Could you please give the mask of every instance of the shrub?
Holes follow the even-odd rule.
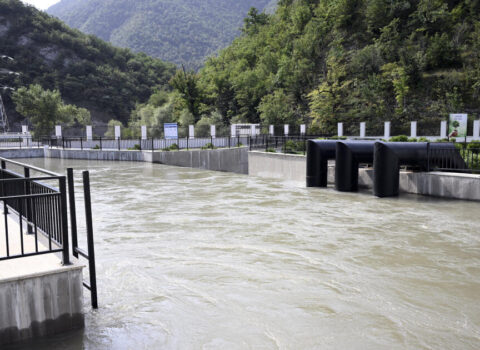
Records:
[[[100,149],[100,146],[97,144],[91,149],[98,150]]]
[[[397,135],[399,136],[394,136],[389,139],[390,142],[409,142],[409,137],[406,135]]]
[[[268,148],[267,147],[266,152],[272,153],[276,153],[276,150],[273,148]]]
[[[175,150],[179,150],[180,149],[178,145],[175,143],[174,143],[168,148],[173,151]]]
[[[127,149],[129,150],[140,151],[141,149],[140,145],[138,144],[136,144],[132,147]]]
[[[418,141],[417,138],[408,138],[408,140],[406,141],[411,142],[417,142]]]
[[[416,141],[421,142],[431,142],[425,137],[421,137]]]
[[[473,141],[468,144],[467,149],[471,151],[472,153],[476,154],[480,153],[480,141]]]

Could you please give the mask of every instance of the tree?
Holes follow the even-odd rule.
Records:
[[[182,70],[177,70],[176,74],[172,78],[170,81],[171,86],[177,90],[180,94],[185,103],[185,106],[193,117],[195,123],[200,119],[201,115],[200,106],[201,106],[202,96],[201,90],[198,83],[198,76],[195,72],[191,71],[187,72],[182,65]]]
[[[76,123],[83,125],[90,123],[90,112],[83,108],[79,108],[73,105],[68,105],[63,103],[59,90],[44,90],[38,83],[27,87],[22,87],[13,93],[12,98],[16,106],[16,111],[29,119],[33,127],[33,132],[35,136],[49,135],[53,130],[55,125],[61,124],[66,125],[70,125]]]

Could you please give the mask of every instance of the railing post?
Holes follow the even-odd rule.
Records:
[[[118,151],[122,150],[121,149],[120,141],[120,137],[117,138],[118,147]]]
[[[65,175],[59,179],[60,196],[61,204],[61,213],[62,235],[62,250],[63,248],[62,257],[62,261],[63,265],[70,265],[69,248],[68,224],[67,206],[66,191],[66,180]]]
[[[27,227],[27,233],[32,235],[33,231],[32,224],[31,224],[33,220],[32,217],[32,211],[31,204],[28,197],[27,199],[26,197],[26,207]],[[25,195],[30,195],[31,193],[31,182],[25,181],[24,186],[24,191]],[[26,167],[24,169],[24,177],[29,179],[30,175],[30,169]],[[22,217],[18,219],[22,220]]]
[[[102,139],[102,137],[99,138],[100,146],[100,150],[103,150]]]
[[[81,150],[83,150],[83,137],[80,137]]]
[[[152,135],[151,148],[153,154],[154,151],[154,139]]]
[[[140,138],[139,141],[139,149],[141,152],[142,148],[142,138]]]
[[[186,139],[186,146],[187,152],[189,149],[189,140],[188,142],[189,138],[188,136]]]
[[[90,286],[92,307],[96,309],[98,308],[97,291],[96,277],[95,258],[94,246],[93,233],[92,214],[91,203],[90,188],[89,173],[88,171],[83,171],[84,198],[85,206],[86,223],[87,233],[87,240],[88,250],[89,264]]]
[[[75,196],[74,182],[73,169],[71,168],[67,168],[68,193],[69,201],[71,231],[72,241],[72,253],[74,257],[78,258],[78,254],[76,250],[78,246],[77,229],[76,213]]]

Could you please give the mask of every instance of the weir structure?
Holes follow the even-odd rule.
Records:
[[[358,191],[358,176],[360,164],[373,164],[373,192],[375,196],[382,197],[397,196],[399,189],[399,175],[401,166],[414,167],[420,171],[430,171],[433,166],[440,168],[447,163],[449,169],[462,170],[468,168],[460,153],[453,144],[449,143],[409,142],[348,141],[324,140],[308,140],[307,147],[306,182],[307,187],[326,187],[328,179],[328,161],[335,159],[335,188],[339,191]]]

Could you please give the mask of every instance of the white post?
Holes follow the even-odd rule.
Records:
[[[91,125],[87,125],[86,128],[86,132],[87,140],[90,141],[92,140],[93,133],[92,131],[92,127]]]
[[[146,140],[147,138],[147,127],[144,125],[142,125],[141,128],[141,138],[142,140]]]
[[[236,137],[236,126],[237,125],[233,124],[231,126],[231,137]]]
[[[343,135],[343,123],[337,123],[337,133],[338,137],[342,137]]]
[[[417,123],[416,121],[412,121],[411,124],[411,135],[409,135],[413,138],[416,138],[417,136]]]
[[[390,123],[389,121],[384,123],[384,139],[387,140],[390,138],[390,133],[391,121]]]
[[[61,138],[62,136],[62,126],[60,125],[56,125],[55,128],[55,134],[57,138]]]
[[[257,125],[253,124],[251,126],[251,136],[256,136],[256,126]]]
[[[121,127],[118,125],[116,125],[114,129],[115,133],[115,139],[120,139],[121,137]]]
[[[361,122],[360,125],[360,138],[365,138],[366,134],[366,124],[365,122]]]
[[[212,138],[215,138],[216,136],[216,126],[214,125],[210,125],[210,133]]]
[[[274,125],[269,125],[269,134],[272,136],[274,136]]]
[[[475,140],[479,140],[480,138],[480,120],[475,120],[473,123],[473,139]]]
[[[189,125],[189,138],[192,139],[194,138],[194,125]]]
[[[22,125],[22,134],[27,134],[28,132],[28,125]]]
[[[441,131],[440,138],[444,139],[447,138],[447,121],[441,121]]]
[[[301,124],[300,127],[300,133],[301,135],[305,135],[306,133],[306,126],[305,124]]]
[[[286,124],[284,126],[284,132],[285,136],[288,136],[289,132],[289,126],[290,125]]]

